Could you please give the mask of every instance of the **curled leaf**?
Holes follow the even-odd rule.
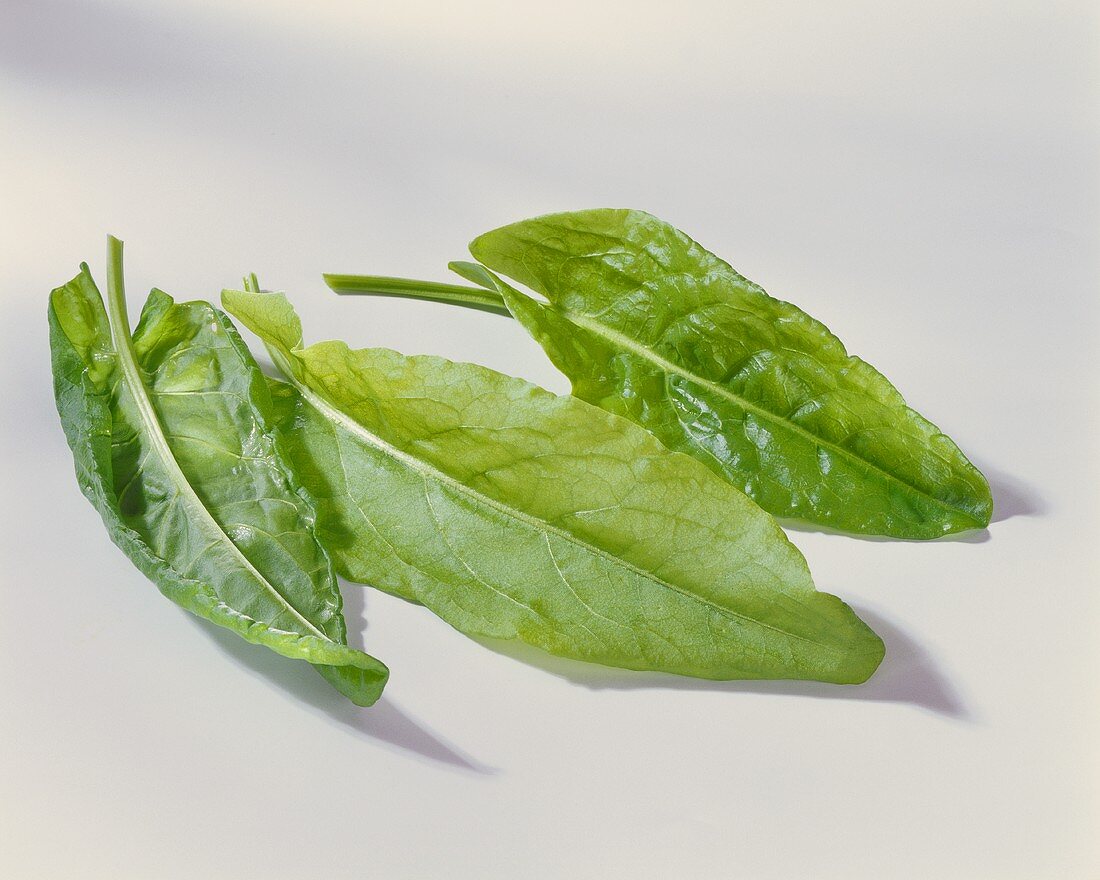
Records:
[[[164,594],[188,610],[280,654],[309,661],[348,699],[365,706],[375,702],[384,687],[389,671],[377,659],[347,646],[339,590],[329,559],[315,537],[313,505],[280,450],[268,384],[226,316],[205,302],[177,304],[165,293],[153,290],[131,339],[122,287],[121,242],[112,238],[108,289],[111,320],[86,265],[73,280],[52,292],[48,310],[57,408],[74,457],[80,487],[101,515],[113,541]]]

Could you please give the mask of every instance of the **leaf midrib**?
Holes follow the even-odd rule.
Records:
[[[826,440],[798,425],[736,394],[722,385],[699,375],[665,358],[628,336],[588,316],[555,304],[554,308],[575,323],[646,360],[663,370],[680,376],[725,398],[743,409],[760,417],[768,423],[789,431],[817,445],[827,448],[850,462],[879,474],[888,480],[896,483],[928,499],[943,509],[957,515],[965,516],[976,524],[981,523],[967,511],[953,506],[898,476],[887,471],[872,462]]]
[[[199,497],[180,467],[169,445],[140,373],[125,311],[125,303],[120,266],[112,258],[108,278],[108,303],[112,338],[124,379],[153,447],[166,469],[179,494],[194,508],[199,511],[199,518],[222,538],[246,570],[289,611],[292,616],[303,624],[310,633],[328,642],[335,642],[299,612],[254,566],[230,538]],[[118,243],[118,263],[121,258],[121,243]]]

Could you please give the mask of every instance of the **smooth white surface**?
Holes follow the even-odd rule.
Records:
[[[0,287],[3,309],[3,559],[0,652],[0,876],[15,878],[1081,878],[1098,876],[1098,636],[1097,398],[1099,16],[1094,3],[560,3],[356,4],[5,0],[0,11]],[[640,206],[678,224],[776,295],[798,302],[894,380],[911,403],[951,434],[991,478],[998,514],[988,533],[922,545],[794,531],[820,587],[845,597],[885,636],[889,656],[867,686],[701,683],[505,657],[463,638],[422,609],[346,584],[349,625],[394,672],[384,700],[371,711],[348,706],[311,670],[225,636],[169,604],[116,550],[77,488],[50,394],[45,295],[87,259],[101,278],[108,231],[126,239],[132,311],[153,283],[182,298],[212,298],[247,271],[292,293],[309,335],[478,361],[563,391],[568,387],[518,326],[502,318],[427,304],[334,298],[319,281],[322,270],[440,277],[475,233],[527,215],[596,205]]]

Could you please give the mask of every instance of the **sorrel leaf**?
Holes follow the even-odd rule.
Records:
[[[508,312],[519,320],[572,382],[574,395],[645,426],[671,448],[692,455],[745,492],[773,515],[812,522],[848,532],[925,539],[988,525],[992,507],[988,483],[951,440],[908,405],[892,384],[869,364],[849,354],[826,327],[791,304],[773,298],[671,225],[640,211],[599,209],[543,216],[509,225],[477,237],[469,248],[482,265],[455,262],[451,268],[484,288],[468,288],[473,307]],[[461,304],[461,287],[447,284],[445,295],[434,284],[358,276],[325,276],[338,292],[387,292]],[[518,290],[484,268],[503,273],[547,297],[545,303]]]
[[[123,292],[121,242],[111,238],[108,283],[109,318],[86,264],[74,279],[50,294],[49,321],[57,408],[75,460],[79,486],[101,515],[112,539],[166,596],[186,609],[282,655],[309,661],[342,693],[359,705],[371,705],[381,693],[389,672],[380,661],[347,646],[340,596],[330,561],[316,539],[311,501],[284,459],[273,421],[274,411],[266,381],[226,316],[205,302],[177,304],[165,293],[153,290],[131,339]]]
[[[561,397],[482,367],[379,349],[353,350],[340,341],[303,347],[299,320],[283,294],[225,290],[222,305],[266,343],[276,365],[293,384],[278,393],[288,411],[287,447],[318,508],[319,533],[341,574],[422,603],[453,626],[470,636],[520,640],[556,654],[631,669],[657,670],[707,678],[788,678],[850,683],[864,681],[882,660],[883,643],[841,600],[815,590],[804,560],[770,516],[695,460],[669,451],[642,428],[571,397]]]

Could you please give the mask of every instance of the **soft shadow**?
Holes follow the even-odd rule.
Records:
[[[368,626],[368,621],[366,605],[367,588],[363,584],[353,583],[340,578],[339,584],[343,599],[343,614],[347,628],[348,644],[357,649],[369,653],[364,634]]]
[[[1047,507],[1041,496],[1031,485],[1008,473],[986,465],[979,465],[990,485],[994,503],[992,522],[997,523],[1015,517],[1037,517],[1047,513]]]
[[[857,614],[882,637],[886,645],[886,654],[882,663],[870,680],[860,685],[839,685],[816,682],[792,681],[711,681],[659,673],[622,670],[555,657],[524,644],[479,640],[490,649],[590,689],[711,691],[835,700],[854,700],[912,705],[921,710],[962,721],[972,721],[972,716],[953,687],[938,669],[929,654],[908,634],[876,613],[853,606]]]
[[[357,51],[303,34],[299,40],[269,17],[227,14],[216,17],[189,14],[177,8],[167,12],[152,4],[123,6],[100,0],[8,0],[0,6],[0,76],[36,87],[57,89],[67,96],[89,96],[127,104],[192,133],[251,142],[257,126],[270,126],[273,119],[281,120],[285,129],[269,146],[273,152],[307,170],[321,155],[328,170],[340,166],[348,175],[362,172],[358,145],[371,143],[377,152],[400,149],[406,159],[416,155],[416,167],[432,167],[455,152],[454,141],[438,137],[440,118],[406,109],[418,105],[415,98],[439,92],[433,76],[391,50],[381,38]],[[376,121],[369,113],[335,113],[331,102],[319,98],[338,79],[357,98],[356,107],[381,103],[391,125],[397,117],[407,133],[398,146],[377,138]],[[406,100],[395,100],[386,85],[399,74]],[[503,159],[510,157],[497,138],[486,137],[478,149],[499,149]],[[341,136],[331,136],[336,118]],[[264,60],[279,57],[278,66]]]
[[[398,750],[462,770],[484,775],[496,774],[496,769],[483,764],[447,744],[435,734],[403,712],[386,695],[370,708],[357,707],[329,686],[308,663],[283,657],[263,648],[247,643],[234,634],[191,615],[187,615],[226,655],[240,667],[274,685],[298,701],[363,738],[383,743]]]

